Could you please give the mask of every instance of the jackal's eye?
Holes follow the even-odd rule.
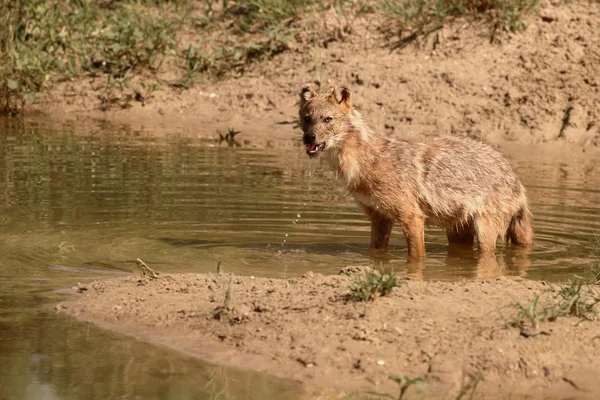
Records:
[[[327,117],[325,118],[324,118],[323,122],[326,123],[328,123],[332,121],[332,117]]]
[[[305,115],[304,118],[304,122],[307,123],[311,123],[311,117],[309,115]]]

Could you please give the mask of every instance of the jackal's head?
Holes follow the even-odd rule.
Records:
[[[350,91],[346,88],[335,88],[331,91],[325,94],[318,94],[309,83],[303,86],[300,95],[300,108],[299,112],[300,122],[303,132],[303,143],[305,144],[307,153],[310,158],[317,157],[322,151],[335,148],[340,138],[351,128],[352,101]]]

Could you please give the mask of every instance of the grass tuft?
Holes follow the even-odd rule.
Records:
[[[567,286],[560,289],[558,293],[559,302],[558,306],[561,314],[574,316],[580,318],[584,318],[588,319],[597,313],[596,305],[600,302],[600,298],[590,289],[585,287],[583,281],[580,279],[576,279]]]
[[[585,319],[593,319],[598,312],[597,306],[600,302],[600,297],[589,285],[585,285],[583,280],[578,278],[563,286],[557,291],[553,290],[549,290],[536,294],[532,300],[522,303],[515,300],[511,305],[516,311],[509,321],[509,325],[522,328],[530,328],[534,331],[538,330],[541,323],[554,321],[561,317],[566,317],[570,316]]]
[[[516,300],[510,305],[516,310],[510,321],[510,325],[519,327],[523,327],[528,324],[533,330],[537,330],[541,322],[557,319],[558,315],[558,308],[554,305],[547,302],[542,296],[549,292],[543,292],[535,295],[531,301],[523,303]]]
[[[395,287],[399,287],[401,283],[395,274],[369,268],[365,270],[363,276],[356,277],[349,288],[348,299],[357,302],[367,302],[373,300],[379,296],[384,296],[390,293]]]

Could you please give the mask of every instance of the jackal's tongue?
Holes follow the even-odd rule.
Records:
[[[308,151],[312,152],[313,151],[317,148],[316,144],[307,144],[306,146]]]

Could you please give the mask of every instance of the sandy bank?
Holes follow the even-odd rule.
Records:
[[[112,330],[170,347],[212,362],[242,367],[302,381],[310,388],[334,387],[344,393],[372,391],[398,396],[398,385],[388,378],[393,375],[424,378],[428,386],[420,393],[413,387],[406,393],[412,398],[456,398],[462,392],[475,392],[475,398],[499,398],[529,396],[536,398],[593,398],[600,390],[600,321],[564,316],[553,322],[540,323],[539,329],[510,326],[518,311],[512,304],[517,301],[528,305],[536,294],[549,290],[555,291],[544,295],[538,309],[539,315],[547,302],[555,301],[558,288],[541,282],[503,278],[485,281],[467,281],[455,283],[406,280],[390,294],[367,304],[350,301],[347,296],[349,286],[359,273],[360,268],[348,267],[340,275],[330,276],[310,273],[300,278],[286,280],[211,274],[176,274],[149,281],[136,276],[114,278],[76,287],[72,299],[58,306],[59,311]],[[224,308],[226,292],[231,287],[229,305]]]

